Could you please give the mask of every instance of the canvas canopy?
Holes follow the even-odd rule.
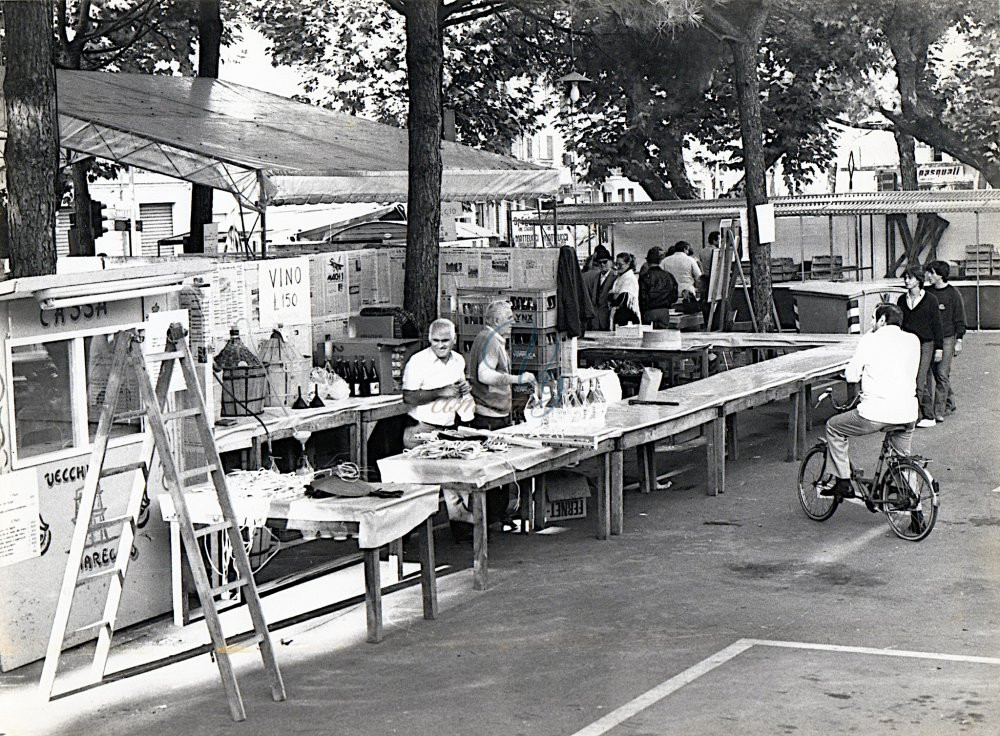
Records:
[[[773,197],[769,201],[774,207],[776,217],[791,216],[821,216],[967,212],[1000,212],[1000,190],[965,190],[961,191],[897,191]],[[530,214],[518,220],[522,224],[551,225],[555,219],[562,225],[609,224],[635,222],[690,221],[739,218],[741,209],[746,209],[746,200],[742,199],[683,200],[560,205],[556,213]]]
[[[331,111],[233,83],[212,79],[58,70],[57,81],[61,145],[78,155],[91,155],[231,192],[248,206],[258,209],[267,205],[407,201],[408,147],[406,130]],[[442,142],[443,201],[474,201],[527,198],[552,194],[558,190],[558,171],[449,142]]]

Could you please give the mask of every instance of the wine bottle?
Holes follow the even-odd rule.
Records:
[[[349,361],[345,361],[344,368],[344,378],[349,387],[349,395],[353,397],[357,396],[356,390],[357,388],[354,372],[352,365]]]
[[[355,378],[357,386],[357,391],[356,396],[365,397],[370,395],[367,373],[364,363],[360,358],[355,358]]]
[[[376,396],[380,394],[380,376],[379,376],[375,360],[371,360],[371,369],[369,372],[369,396]]]

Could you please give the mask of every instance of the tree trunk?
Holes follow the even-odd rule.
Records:
[[[750,7],[746,24],[746,38],[730,41],[735,63],[735,79],[739,105],[745,175],[749,252],[751,265],[752,307],[760,332],[772,332],[777,330],[772,311],[772,285],[770,269],[771,244],[760,244],[755,207],[767,202],[766,187],[766,169],[764,154],[759,84],[757,69],[759,39],[767,16],[766,4],[758,3]]]
[[[662,136],[657,142],[660,146],[659,154],[665,165],[667,178],[670,182],[675,196],[679,199],[697,199],[700,194],[689,179],[683,155],[684,145],[683,140],[678,140],[672,136]]]
[[[915,142],[913,137],[896,129],[894,135],[899,158],[899,166],[901,186],[901,190],[918,190],[917,170],[915,156]]]
[[[58,139],[55,74],[51,56],[51,20],[48,3],[17,2],[4,4],[4,18],[7,64],[3,87],[7,120],[7,138],[5,150],[11,270],[14,277],[21,277],[54,274],[56,269],[56,252],[54,230],[57,205]]]
[[[218,78],[222,31],[222,24],[219,0],[199,0],[198,27],[198,43],[199,47],[198,76],[205,78]],[[204,225],[213,222],[213,188],[204,185],[192,184],[189,237],[184,246],[184,253],[204,253]]]
[[[74,223],[71,227],[70,247],[69,254],[75,256],[94,256],[96,251],[94,232],[91,219],[91,204],[92,200],[89,190],[88,174],[90,170],[92,159],[86,158],[71,165],[74,199]]]
[[[409,107],[408,118],[408,136],[409,148],[406,267],[404,285],[404,307],[413,314],[423,332],[437,316],[439,243],[442,170],[441,149],[442,114],[441,103],[441,78],[443,66],[442,34],[438,13],[438,0],[413,0],[406,5],[406,51]]]
[[[659,172],[653,170],[651,166],[644,163],[634,162],[636,163],[623,165],[622,173],[629,178],[639,183],[653,201],[666,201],[678,199],[676,192],[672,189],[668,188],[660,177]]]
[[[918,107],[917,80],[923,65],[920,60],[925,55],[915,53],[913,46],[915,42],[910,33],[891,21],[884,29],[896,63],[897,85],[900,97],[900,109],[904,117],[911,117],[917,113]],[[897,129],[894,134],[899,155],[899,166],[902,190],[917,190],[918,186],[915,156],[915,144],[912,136]]]

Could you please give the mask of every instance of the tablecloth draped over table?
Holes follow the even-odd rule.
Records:
[[[379,547],[404,535],[438,510],[439,487],[434,485],[404,488],[404,496],[397,498],[381,498],[370,496],[351,498],[323,498],[269,499],[265,497],[232,496],[233,507],[242,526],[260,527],[266,519],[287,519],[286,528],[314,534],[329,530],[331,524],[358,523],[358,545],[362,548]],[[187,493],[185,498],[192,521],[196,524],[212,524],[222,521],[221,511],[215,494],[210,492]],[[161,513],[165,521],[177,520],[170,494],[160,494]],[[382,483],[381,488],[388,490],[400,487]],[[343,533],[338,526],[334,531]]]

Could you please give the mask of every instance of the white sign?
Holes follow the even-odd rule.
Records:
[[[2,475],[3,481],[0,485],[0,567],[40,556],[40,539],[37,470],[33,468]]]
[[[309,261],[307,257],[301,257],[262,262],[259,267],[259,299],[261,328],[265,330],[273,328],[279,324],[290,325],[309,324],[311,312],[310,305],[310,292]]]
[[[775,215],[774,206],[771,202],[755,206],[758,229],[759,242],[762,244],[775,242]]]

